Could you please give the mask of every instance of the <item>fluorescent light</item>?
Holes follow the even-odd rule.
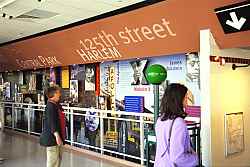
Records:
[[[6,0],[0,3],[0,9],[5,7],[6,6],[7,6],[15,2],[16,1],[18,0]]]

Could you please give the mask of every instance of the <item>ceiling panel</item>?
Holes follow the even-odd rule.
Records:
[[[62,2],[55,0],[55,1],[47,3],[45,3],[41,6],[37,8],[43,10],[52,11],[58,13],[61,15],[63,15],[78,16],[79,18],[79,13],[84,9],[83,7],[79,8],[77,8],[72,5],[67,5],[63,0]],[[89,13],[88,11],[85,13]],[[75,0],[71,0],[73,1]],[[86,9],[85,10],[86,12]]]
[[[128,6],[136,3],[142,2],[144,0],[94,0],[98,2],[103,2],[107,4],[109,4],[113,6],[122,7]]]
[[[108,4],[101,2],[100,2],[93,0],[60,0],[55,0],[52,2],[51,3],[61,6],[61,5],[65,6],[69,6],[79,10],[90,11],[94,11],[97,15],[114,10],[117,8],[111,5],[112,4]]]
[[[42,5],[44,3],[39,2],[36,0],[31,0],[33,1],[27,0],[16,0],[16,1],[2,8],[2,12],[6,13],[9,16],[13,16],[15,17],[24,13],[31,11],[33,9],[38,7]]]
[[[40,3],[36,0],[17,0],[13,3],[12,3],[0,10],[0,16],[4,13],[8,15],[4,18],[0,17],[0,39],[0,43],[4,43],[12,40],[21,38],[35,34],[41,32],[59,27],[73,23],[108,12],[115,10],[119,8],[131,5],[143,1],[141,0],[42,0]],[[40,19],[21,19],[15,18],[17,17],[31,11],[37,9],[57,13],[59,14],[50,18]],[[14,16],[13,20],[8,18],[10,15]],[[0,0],[0,3],[4,1],[6,0]]]

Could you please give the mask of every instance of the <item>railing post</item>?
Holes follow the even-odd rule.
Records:
[[[146,139],[146,167],[149,167],[150,163],[149,149],[149,144],[148,135],[150,134],[147,134]]]
[[[17,128],[18,116],[17,114],[18,110],[17,108],[19,107],[17,104],[16,108],[17,107],[16,109],[14,106],[15,119],[14,120],[14,129],[16,129]]]
[[[141,158],[141,165],[144,165],[144,137],[145,139],[144,134],[144,116],[140,116],[140,152],[141,156],[140,154]]]
[[[42,128],[41,132],[43,132],[44,128],[44,123],[45,111],[45,107],[41,106],[42,112],[42,120],[41,124],[42,124],[41,128]]]
[[[103,118],[104,120],[103,115],[102,109],[100,112],[100,144],[101,152],[102,156],[104,153],[103,148],[104,150],[104,122]]]
[[[5,117],[4,119],[5,115],[4,110],[5,108],[5,104],[3,103],[1,103],[1,110],[0,114],[1,120],[1,131],[3,131],[5,126]]]
[[[30,121],[31,117],[30,116],[30,107],[29,104],[27,108],[28,112],[28,134],[30,134],[31,130],[31,126]]]
[[[74,134],[73,129],[74,131],[73,125],[74,127],[74,123],[73,116],[74,118],[73,112],[74,114],[73,109],[70,109],[70,126],[71,124],[70,129],[70,142],[71,146],[73,146],[74,138]]]
[[[1,131],[2,131],[4,126],[3,123],[3,104],[4,103],[0,102],[0,121],[1,119],[0,123]]]
[[[15,119],[14,116],[14,112],[15,106],[14,105],[16,104],[12,103],[12,109],[11,114],[12,126],[12,130],[14,130],[14,123]]]
[[[201,125],[197,126],[197,148],[198,146],[197,150],[199,159],[199,166],[202,166],[202,161],[201,156],[202,158],[201,153],[201,148],[200,139],[201,141],[200,132],[200,126]]]

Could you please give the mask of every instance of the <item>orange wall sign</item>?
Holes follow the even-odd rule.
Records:
[[[40,67],[38,68],[45,67],[52,67],[57,65],[61,65],[63,64],[59,61],[58,61],[56,56],[51,57],[47,57],[39,56],[33,59],[27,60],[21,60],[17,58],[16,61],[17,65],[22,68],[25,69],[35,68]]]
[[[153,42],[154,40],[168,38],[172,38],[177,35],[170,25],[170,22],[163,18],[159,22],[152,25],[146,26],[146,25],[139,27],[133,28],[129,28],[126,26],[123,28],[116,34],[112,33],[108,33],[103,30],[97,33],[95,37],[85,39],[79,41],[80,47],[76,51],[81,58],[84,62],[88,62],[105,61],[111,59],[119,59],[123,57],[123,53],[119,49],[120,45],[124,46],[129,45],[137,45],[141,44],[142,46],[145,41],[149,41]]]
[[[250,31],[225,35],[214,12],[214,9],[220,7],[239,2],[236,0],[222,0],[218,1],[204,0],[191,0],[187,1],[179,0],[173,0],[171,1],[164,1],[132,11],[89,23],[34,38],[6,45],[0,47],[0,55],[3,55],[8,61],[8,66],[2,66],[1,71],[6,70],[28,69],[41,68],[53,66],[61,66],[75,64],[83,64],[97,62],[126,59],[157,56],[196,51],[199,51],[199,30],[210,28],[214,36],[220,47],[225,48],[229,47],[250,46]]]

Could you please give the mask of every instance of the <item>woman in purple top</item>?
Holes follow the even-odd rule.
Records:
[[[190,93],[184,85],[178,84],[170,84],[167,88],[162,99],[161,106],[161,115],[156,124],[155,131],[156,131],[157,145],[155,163],[154,167],[194,167],[198,165],[198,157],[192,148],[190,142],[190,137],[184,119],[186,115],[184,108],[187,107],[190,96],[189,97]]]

